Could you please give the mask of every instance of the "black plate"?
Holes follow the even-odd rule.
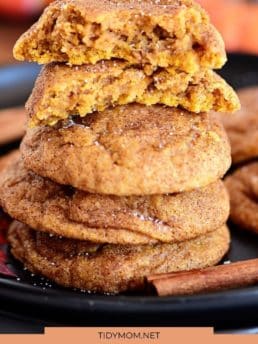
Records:
[[[61,288],[54,285],[49,288],[48,281],[42,278],[32,276],[9,256],[10,267],[17,272],[18,279],[4,277],[0,277],[0,302],[3,307],[13,307],[17,311],[26,311],[45,319],[58,321],[58,323],[97,325],[202,325],[220,326],[257,323],[258,305],[258,287],[245,288],[217,293],[183,297],[164,297],[133,295],[105,296],[101,295],[94,295]],[[36,65],[19,65],[0,69],[0,107],[19,105],[23,102],[30,92],[33,81],[39,69]],[[228,64],[220,73],[236,88],[258,84],[258,57],[243,55],[230,55]],[[243,233],[231,226],[233,239],[232,247],[226,259],[234,261],[258,257],[258,237],[248,233]]]

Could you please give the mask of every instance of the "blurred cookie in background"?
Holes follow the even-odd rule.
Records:
[[[22,138],[25,133],[26,117],[26,113],[24,107],[14,107],[12,108],[8,108],[0,110],[0,146],[3,145],[7,144],[11,142],[16,141]]]
[[[20,150],[14,150],[9,153],[5,155],[1,156],[0,157],[0,172],[1,172],[11,164],[12,164],[12,162],[18,158],[20,154],[19,151]]]
[[[232,158],[233,164],[236,164],[253,159],[258,157],[258,87],[256,86],[242,89],[238,91],[238,95],[240,99],[241,105],[241,109],[233,115],[218,115],[221,119],[224,125],[230,140],[232,149]]]
[[[35,21],[38,16],[42,12],[44,8],[50,1],[44,0],[11,0],[13,1],[0,0],[0,35],[1,39],[0,44],[0,65],[12,63],[16,63],[13,57],[13,46],[18,37]]]
[[[232,222],[241,228],[250,231],[254,232],[258,235],[258,162],[253,162],[242,167],[238,169],[231,175],[226,178],[226,186],[230,194],[231,212],[230,218]]]

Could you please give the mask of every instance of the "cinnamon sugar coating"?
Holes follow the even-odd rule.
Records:
[[[14,222],[9,231],[9,238],[12,254],[26,266],[31,272],[42,275],[63,286],[76,288],[103,293],[117,293],[129,290],[144,290],[144,278],[155,273],[164,273],[203,268],[214,265],[220,261],[228,250],[230,238],[228,230],[225,226],[207,235],[188,241],[177,244],[139,245],[98,245],[85,242],[55,237],[49,237],[47,234],[33,231],[21,223]]]
[[[221,124],[210,115],[203,113],[198,116],[180,109],[155,106],[148,107],[135,104],[131,104],[92,114],[80,119],[76,118],[72,120],[54,127],[39,127],[28,130],[21,146],[25,167],[42,176],[52,179],[58,183],[72,186],[92,193],[111,194],[120,196],[158,194],[181,192],[205,186],[221,178],[229,167],[231,162],[229,141]]]
[[[189,192],[171,195],[136,196],[126,197],[121,197],[86,193],[67,186],[62,186],[26,170],[23,166],[22,161],[18,160],[0,176],[0,203],[8,214],[18,220],[37,230],[46,232],[65,237],[101,243],[126,244],[142,244],[179,242],[203,235],[220,227],[226,222],[229,214],[229,200],[227,192],[222,182],[218,181],[206,187]]]

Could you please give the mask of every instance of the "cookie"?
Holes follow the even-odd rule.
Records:
[[[86,193],[66,186],[59,185],[47,179],[38,176],[24,169],[22,161],[17,161],[0,176],[0,203],[9,215],[35,229],[66,237],[100,243],[127,244],[141,244],[177,242],[187,240],[207,233],[220,227],[226,222],[229,215],[229,198],[223,183],[219,181],[204,188],[184,193],[172,195],[162,195],[121,197]]]
[[[224,43],[220,35],[211,23],[207,14],[199,5],[190,0],[147,0],[143,1],[133,0],[105,0],[101,1],[83,0],[65,0],[63,1],[56,1],[47,8],[37,23],[32,26],[17,42],[14,49],[14,56],[21,61],[27,60],[45,64],[51,62],[66,62],[73,65],[94,64],[101,60],[109,60],[115,58],[122,59],[132,64],[144,64],[149,69],[172,66],[181,70],[192,73],[198,71],[199,67],[220,68],[226,62],[226,57]]]
[[[129,290],[143,290],[146,276],[156,273],[162,273],[203,268],[214,265],[220,261],[228,250],[230,241],[229,232],[225,226],[220,229],[205,236],[192,240],[177,244],[143,245],[96,245],[87,242],[48,236],[47,234],[34,231],[20,223],[14,222],[9,231],[9,238],[12,254],[28,268],[31,272],[42,275],[63,286],[103,293],[117,293]]]
[[[21,146],[25,166],[39,175],[47,177],[61,184],[69,185],[92,193],[111,194],[120,196],[158,194],[181,192],[205,186],[222,177],[229,167],[231,162],[229,142],[222,126],[218,121],[209,115],[204,113],[197,115],[175,108],[168,108],[160,106],[147,107],[142,105],[132,104],[124,106],[119,106],[102,112],[94,113],[83,118],[77,118],[53,127],[39,127],[28,130]]]
[[[226,186],[230,194],[231,210],[230,218],[233,223],[244,229],[252,231],[258,234],[258,162],[255,162],[242,167],[237,170],[231,175],[226,178]]]
[[[240,163],[258,157],[258,87],[249,87],[251,88],[246,88],[239,91],[238,94],[241,104],[241,110],[237,112],[234,116],[225,116],[222,114],[221,118],[230,139],[232,148],[232,159],[234,164]]]
[[[102,111],[109,107],[135,102],[147,105],[162,104],[175,107],[179,106],[189,111],[198,113],[212,110],[230,112],[239,109],[239,101],[233,89],[221,78],[212,71],[205,69],[193,75],[171,69],[160,69],[149,75],[137,66],[130,66],[127,62],[117,61],[102,61],[95,65],[87,65],[71,67],[61,64],[49,64],[44,67],[37,81],[26,107],[31,118],[30,125],[52,125],[60,120],[65,119],[72,115],[84,116],[94,111]]]

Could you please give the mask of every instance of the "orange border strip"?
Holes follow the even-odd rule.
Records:
[[[94,344],[115,343],[120,344],[124,343],[128,344],[151,343],[166,344],[181,343],[179,344],[198,342],[196,343],[215,344],[237,344],[244,343],[257,344],[258,340],[257,335],[240,335],[214,334],[213,329],[211,328],[167,328],[150,327],[146,328],[142,327],[137,328],[125,327],[118,328],[112,327],[92,327],[88,328],[45,328],[45,334],[37,334],[7,335],[9,334],[0,335],[0,343],[9,344],[43,344],[47,343],[64,344]],[[142,339],[129,339],[117,338],[119,332],[122,336],[125,332],[130,338],[134,332],[139,336],[139,332],[142,336]],[[107,338],[104,339],[104,333],[105,333]],[[145,337],[149,334],[149,338]]]

